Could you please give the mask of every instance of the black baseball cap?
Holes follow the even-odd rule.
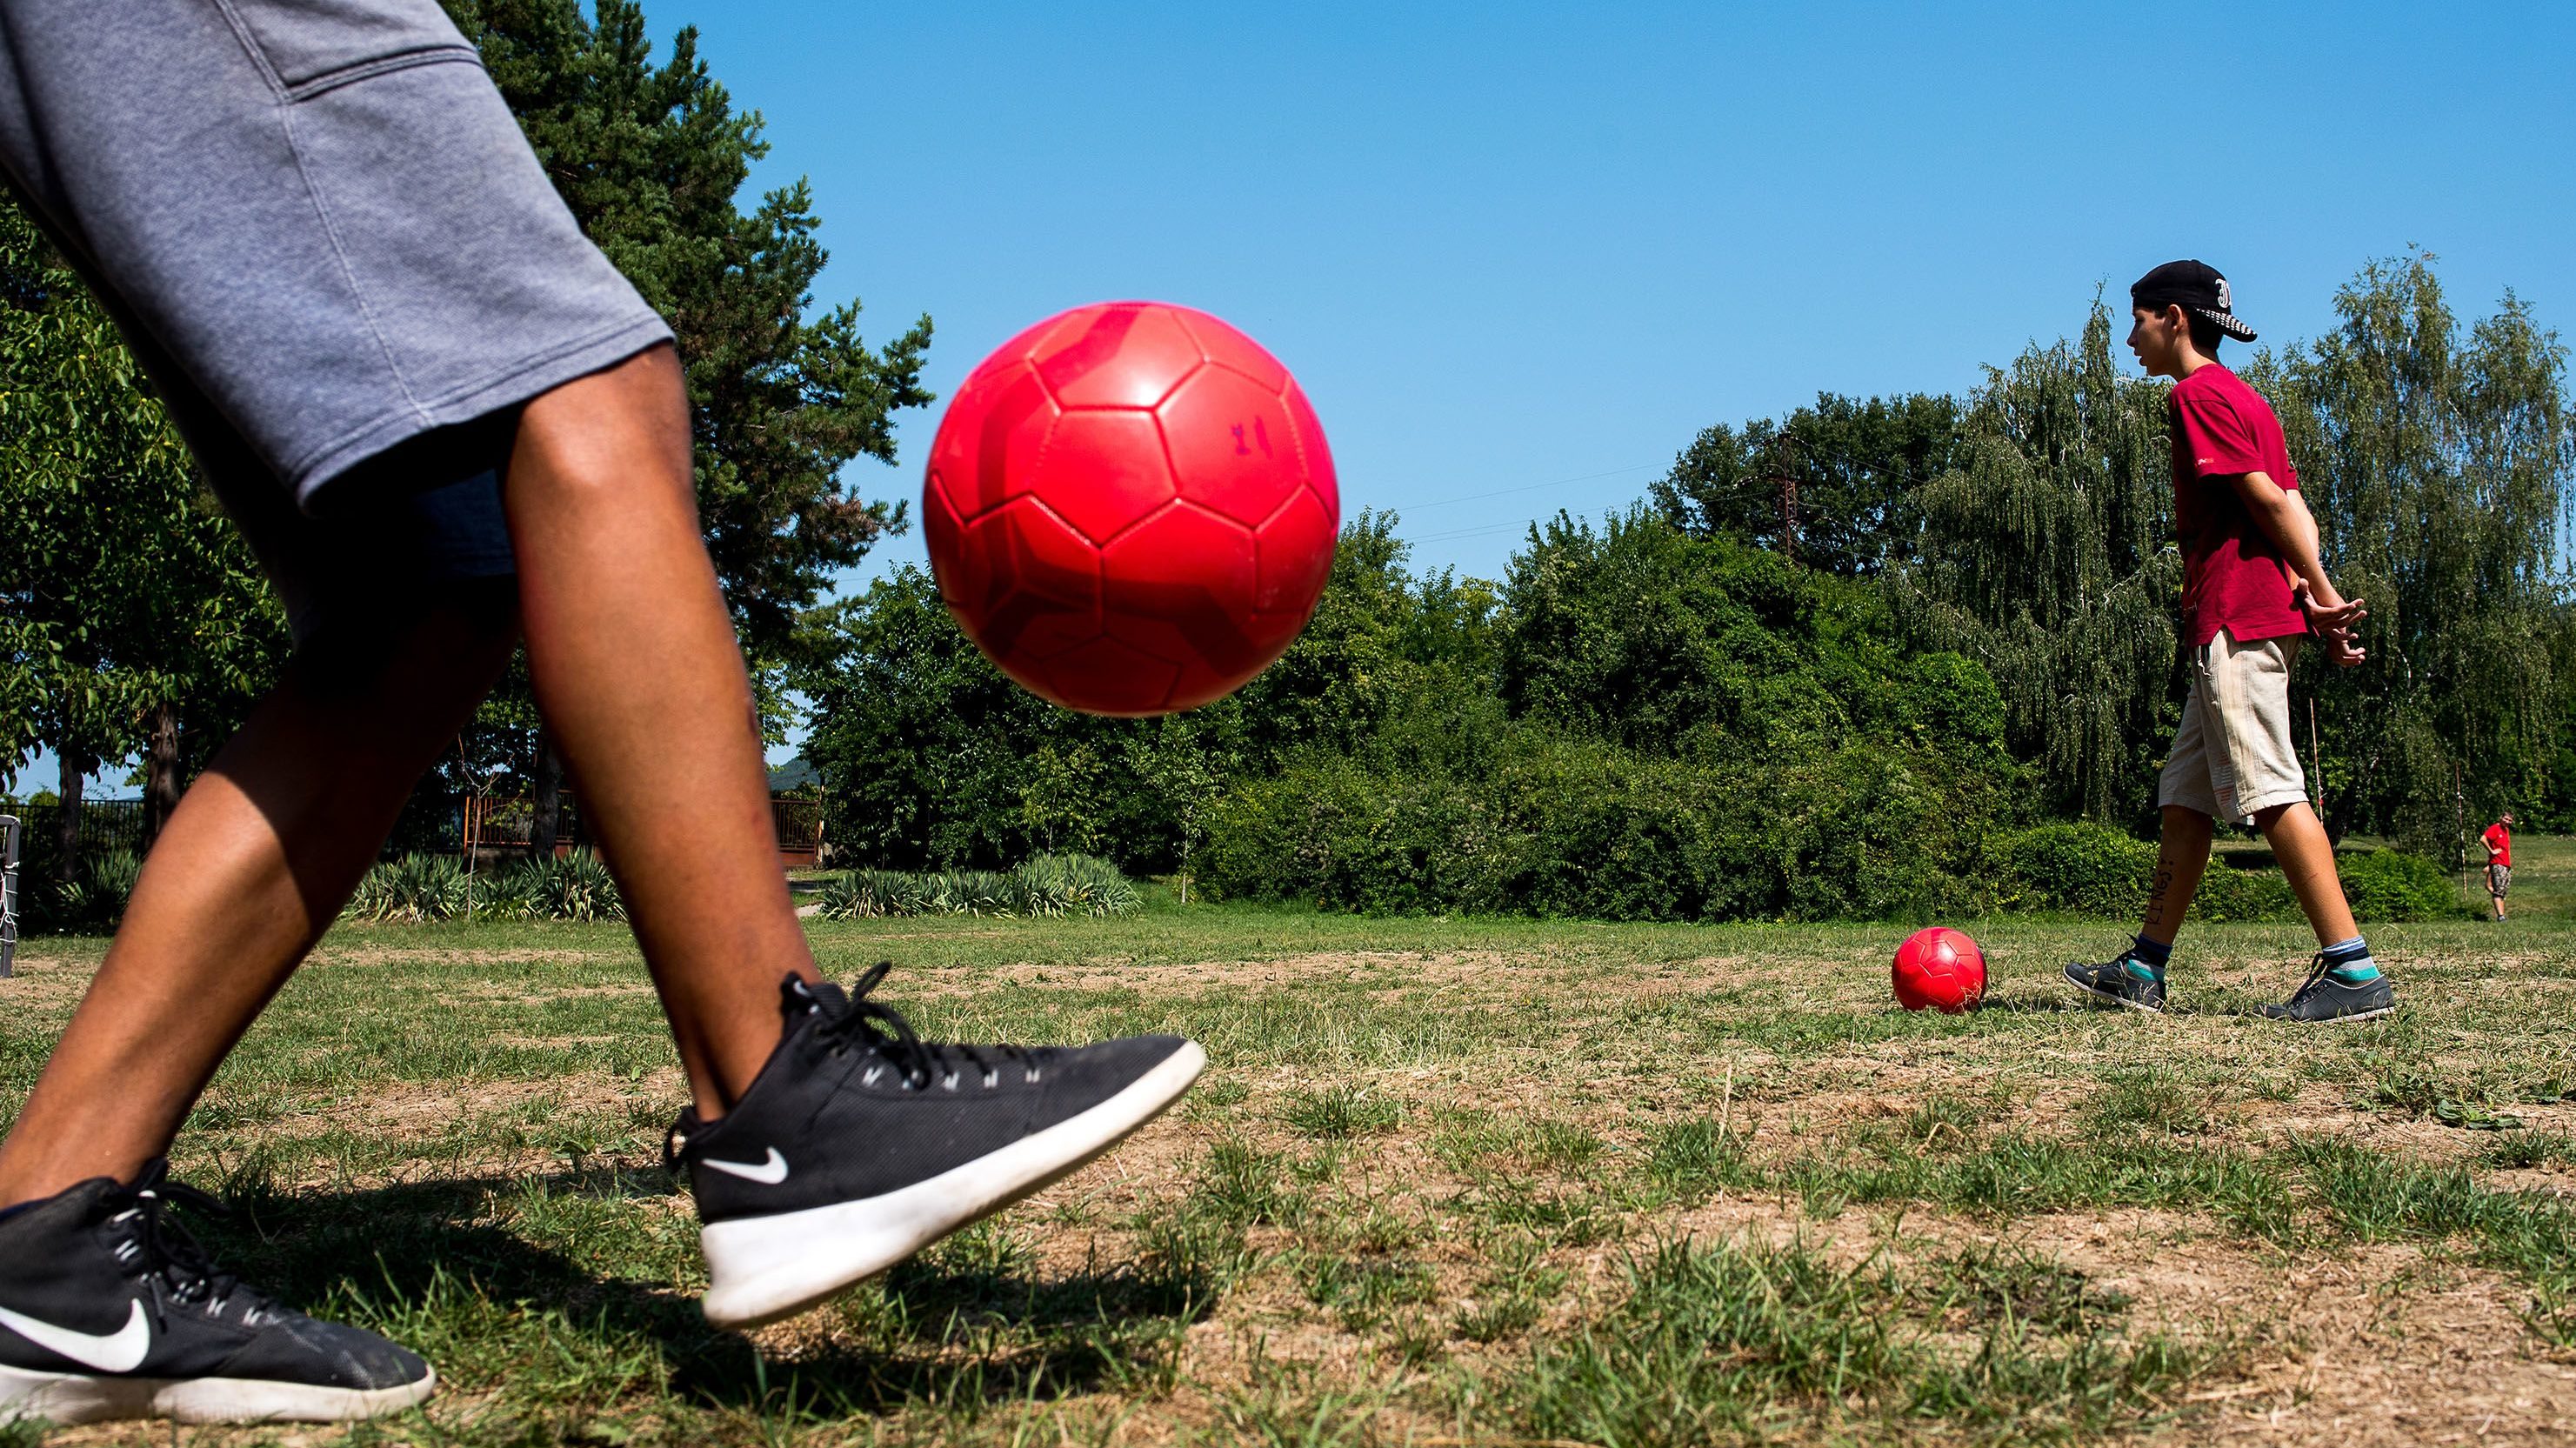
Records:
[[[2132,306],[2155,311],[2176,304],[2215,323],[2226,336],[2244,342],[2254,342],[2257,334],[2232,312],[2228,280],[2214,268],[2198,260],[2177,260],[2154,268],[2131,287]]]

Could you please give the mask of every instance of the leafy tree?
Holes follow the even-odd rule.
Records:
[[[2576,422],[2567,403],[2567,351],[2513,294],[2464,333],[2444,297],[2429,253],[2369,263],[2336,297],[2341,326],[2306,348],[2291,347],[2263,362],[2339,587],[2369,602],[2363,637],[2371,663],[2343,672],[2310,660],[2301,672],[2325,722],[2327,803],[2332,828],[2386,830],[2425,853],[2455,854],[2462,810],[2477,821],[2547,792],[2569,721],[2561,697],[2566,531],[2575,508]]]
[[[977,651],[949,616],[928,573],[907,565],[829,613],[837,660],[806,675],[814,721],[803,754],[824,778],[828,836],[848,863],[906,866],[1006,866],[1045,849],[1100,850],[1133,869],[1166,868],[1181,852],[1183,815],[1195,806],[1187,775],[1208,751],[1230,752],[1225,729],[1234,716],[1224,705],[1168,720],[1112,720],[1077,714],[1047,703],[1011,681]]]
[[[1917,492],[1924,526],[1918,556],[1892,577],[1892,598],[1917,639],[1980,662],[2002,692],[2013,757],[2036,763],[2051,809],[2105,822],[2140,823],[2152,812],[2155,769],[2178,716],[2176,611],[2182,569],[2171,538],[2171,488],[2163,387],[2120,376],[2110,355],[2112,316],[2098,294],[2079,340],[2029,348],[2008,368],[1992,370],[1965,410],[1960,462]]]
[[[1309,628],[1281,659],[1235,695],[1184,715],[1152,720],[1104,720],[1053,707],[1008,680],[958,630],[927,573],[908,567],[830,612],[833,657],[798,676],[815,705],[805,755],[823,773],[832,811],[826,830],[856,861],[893,865],[1007,865],[1041,848],[1095,847],[1133,870],[1183,869],[1203,835],[1208,807],[1231,781],[1274,773],[1285,759],[1307,753],[1337,754],[1398,738],[1419,758],[1465,751],[1501,720],[1492,687],[1494,590],[1441,572],[1418,579],[1406,572],[1391,516],[1365,513],[1344,528],[1324,594]]]
[[[1947,396],[1917,394],[1860,399],[1825,392],[1784,419],[1754,419],[1737,428],[1721,424],[1703,431],[1650,490],[1651,502],[1665,521],[1698,537],[1730,536],[1787,554],[1802,565],[1845,576],[1870,574],[1910,558],[1919,522],[1913,491],[1955,464],[1962,442],[1958,403]]]
[[[1490,706],[1498,657],[1498,591],[1487,581],[1460,578],[1450,569],[1416,576],[1405,567],[1410,546],[1395,536],[1396,514],[1364,510],[1341,531],[1324,592],[1306,629],[1275,664],[1222,705],[1236,716],[1248,765],[1265,770],[1297,752],[1322,748],[1348,753],[1376,737],[1397,718],[1415,718],[1423,742],[1463,748],[1479,735],[1472,714]]]
[[[223,518],[112,321],[14,200],[0,199],[0,539],[0,752],[11,773],[37,747],[52,748],[62,770],[56,869],[71,879],[85,775],[143,747],[149,792],[165,816],[192,741],[199,756],[231,731],[273,679],[287,650],[284,620],[237,531]]]
[[[932,401],[919,379],[932,328],[928,317],[873,351],[860,337],[857,301],[815,314],[811,287],[828,259],[804,180],[766,193],[746,211],[736,202],[752,162],[767,154],[758,112],[739,113],[698,54],[695,28],[680,29],[656,66],[640,3],[602,0],[588,19],[579,0],[446,0],[448,12],[480,49],[491,74],[580,225],[673,326],[685,372],[696,443],[696,483],[704,533],[774,734],[787,717],[782,668],[807,655],[800,618],[883,532],[904,526],[904,503],[868,497],[845,465],[862,457],[893,463],[895,414]],[[524,733],[530,715],[524,701],[503,690],[477,727]],[[541,786],[561,773],[528,739],[516,766]]]

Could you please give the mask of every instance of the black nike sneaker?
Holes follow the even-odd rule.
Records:
[[[2391,1015],[2395,1009],[2393,990],[2384,972],[2365,982],[2353,983],[2336,979],[2323,954],[2315,957],[2306,980],[2287,1002],[2262,1006],[2262,1014],[2267,1018],[2312,1023],[2365,1021]]]
[[[788,977],[781,991],[786,1035],[732,1112],[710,1125],[685,1112],[672,1129],[665,1156],[675,1174],[684,1168],[698,1206],[711,1281],[702,1307],[719,1327],[751,1327],[790,1316],[907,1258],[936,1240],[1033,1192],[1094,1158],[1178,1100],[1205,1067],[1205,1052],[1194,1042],[1171,1036],[1134,1037],[1071,1049],[924,1043],[895,1010],[867,996],[892,967],[881,962],[849,992]]]
[[[0,1422],[37,1417],[65,1425],[121,1418],[166,1418],[184,1422],[343,1421],[399,1411],[429,1397],[437,1380],[426,1361],[372,1333],[305,1317],[213,1268],[203,1251],[168,1215],[174,1203],[221,1212],[211,1196],[165,1180],[166,1163],[155,1161],[130,1186],[95,1178],[0,1218]]]
[[[2097,964],[2070,962],[2064,968],[2065,977],[2078,988],[2101,1000],[2152,1013],[2163,1013],[2166,1000],[2166,987],[2162,974],[2137,962],[2131,954],[2125,952],[2113,960]]]

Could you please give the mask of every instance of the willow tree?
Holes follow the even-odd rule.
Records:
[[[2348,672],[2303,665],[2322,717],[2330,826],[2386,831],[2427,852],[2458,849],[2461,819],[2528,802],[2546,789],[2561,726],[2551,639],[2559,627],[2576,442],[2567,400],[2566,350],[2509,291],[2494,314],[2464,330],[2445,301],[2430,255],[2419,251],[2366,265],[2335,298],[2342,325],[2313,344],[2264,359],[2261,375],[2273,391],[2338,587],[2369,602],[2363,640],[2373,662]]]
[[[2163,387],[2120,376],[2111,354],[2113,317],[2098,293],[2079,341],[2030,346],[2008,368],[1992,369],[1966,408],[1961,462],[1917,491],[1923,529],[1918,559],[1889,575],[1899,616],[1924,643],[1964,653],[1985,666],[2005,699],[2007,742],[2015,757],[2036,764],[2053,809],[2109,822],[2136,823],[2153,807],[2154,769],[2176,717],[2176,609],[2181,567],[2171,544],[2171,497]]]

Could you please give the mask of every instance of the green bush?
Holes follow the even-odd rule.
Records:
[[[2278,870],[2246,871],[2231,869],[2214,859],[2203,875],[2189,917],[2206,924],[2233,921],[2283,921],[2303,918],[2294,893]]]
[[[2076,822],[2045,825],[2001,838],[1989,847],[1995,905],[2001,909],[2059,911],[2126,920],[2143,914],[2157,859],[2158,845],[2097,824]],[[2206,923],[2297,918],[2296,898],[2278,873],[2238,871],[2213,858],[2194,897],[2189,918]]]
[[[1776,760],[1652,757],[1526,725],[1510,731],[1484,769],[1448,771],[1325,756],[1293,766],[1279,778],[1240,785],[1213,806],[1202,866],[1209,890],[1232,898],[1310,901],[1325,909],[1378,913],[1504,912],[1551,917],[1664,920],[1871,918],[1971,908],[1978,843],[2003,805],[2002,777],[1939,752],[1859,742],[1787,754]]]
[[[2079,822],[2046,825],[2001,838],[1989,850],[1996,867],[1996,904],[2005,909],[2048,910],[2117,917],[2133,916],[2143,910],[2157,858],[2157,846],[2095,823]]]
[[[2378,850],[2346,856],[2337,863],[2343,890],[2357,920],[2368,922],[2405,922],[2457,918],[2476,913],[2460,900],[2454,881],[2437,863],[2423,857],[2394,850]]]

